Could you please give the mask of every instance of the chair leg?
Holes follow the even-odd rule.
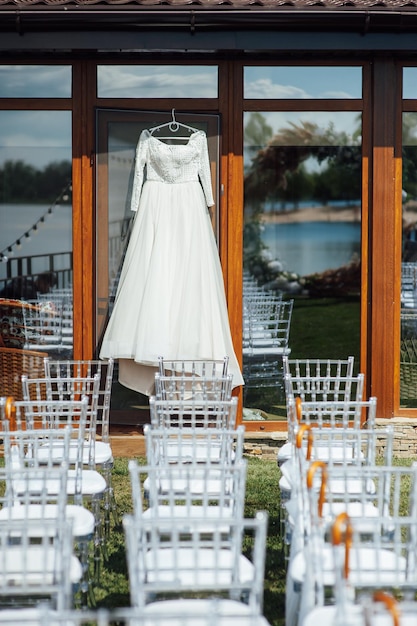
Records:
[[[94,580],[90,568],[90,546],[92,537],[88,537],[79,539],[76,548],[76,552],[78,555],[82,568],[82,579],[79,587],[80,605],[80,609],[94,608],[96,605],[94,590]]]
[[[112,480],[112,470],[113,464],[109,464],[103,467],[103,474],[107,484],[107,488],[104,495],[104,541],[108,540],[110,535],[110,526],[111,518],[112,516],[114,525],[118,525],[119,521]]]
[[[97,496],[92,498],[91,502],[92,512],[95,519],[95,523],[93,543],[93,579],[95,584],[99,585],[101,566],[101,561],[106,551],[105,544],[105,539],[103,535],[102,510],[101,512],[102,496]]]

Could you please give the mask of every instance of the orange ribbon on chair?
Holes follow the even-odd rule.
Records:
[[[345,546],[344,578],[348,580],[349,570],[349,559],[352,542],[353,529],[349,515],[345,512],[341,512],[336,518],[332,528],[332,541],[333,545],[339,545],[344,542]]]
[[[308,470],[306,479],[307,483],[307,487],[310,491],[312,489],[314,480],[314,476],[319,469],[321,470],[321,481],[319,497],[318,506],[318,514],[321,519],[322,515],[323,507],[324,504],[327,486],[328,473],[327,472],[327,464],[323,461],[316,461],[312,462]]]
[[[7,421],[8,419],[10,431],[14,431],[17,430],[16,413],[16,409],[13,396],[7,396],[5,404],[5,414]]]
[[[393,626],[400,626],[400,611],[396,599],[391,595],[386,592],[380,590],[374,591],[373,598],[374,602],[379,602],[383,603],[392,616]]]
[[[301,448],[304,435],[305,432],[308,431],[307,450],[306,459],[309,460],[311,459],[312,448],[313,442],[313,437],[312,428],[310,424],[302,424],[299,429],[296,436],[296,447]]]

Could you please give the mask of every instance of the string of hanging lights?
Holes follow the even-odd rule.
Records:
[[[0,262],[6,263],[9,257],[14,254],[15,249],[20,249],[24,242],[30,241],[32,234],[36,234],[38,230],[45,222],[47,218],[51,216],[56,208],[58,208],[62,201],[67,201],[72,188],[72,183],[68,182],[54,201],[40,218],[27,230],[12,243],[4,248],[0,253]]]

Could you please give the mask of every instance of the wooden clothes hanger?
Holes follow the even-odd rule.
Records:
[[[150,133],[152,135],[162,129],[167,128],[173,133],[177,133],[180,129],[184,129],[192,133],[199,132],[199,129],[177,121],[175,117],[175,109],[172,109],[172,120],[168,122],[149,128],[148,130]],[[168,136],[158,136],[158,139],[175,139],[184,140],[189,138],[188,136],[184,136],[178,135],[177,137],[172,135]]]

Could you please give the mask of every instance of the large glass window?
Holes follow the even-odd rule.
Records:
[[[57,65],[48,66],[40,65],[0,65],[0,98],[67,98],[71,97],[71,66]]]
[[[55,356],[72,356],[72,252],[71,115],[70,111],[0,111],[0,292],[1,340],[4,346],[40,350]]]
[[[417,407],[417,248],[417,112],[408,112],[403,114],[403,124],[402,155],[403,159],[402,192],[403,241],[402,252],[401,303],[401,341],[400,364],[400,405],[404,407]]]
[[[244,331],[243,360],[245,381],[244,398],[244,418],[251,420],[275,419],[286,414],[282,382],[282,354],[289,354],[290,358],[343,358],[352,355],[359,361],[360,257],[361,213],[361,114],[356,112],[246,112],[244,116],[244,276],[243,309]]]
[[[417,99],[417,67],[403,67],[403,99]]]
[[[250,99],[305,99],[309,98],[320,99],[357,99],[362,97],[362,83],[361,79],[362,69],[358,67],[324,66],[320,67],[300,66],[246,66],[244,70],[244,97]]]
[[[158,65],[100,65],[97,70],[98,98],[105,98],[218,98],[218,66],[172,65],[168,66]]]

